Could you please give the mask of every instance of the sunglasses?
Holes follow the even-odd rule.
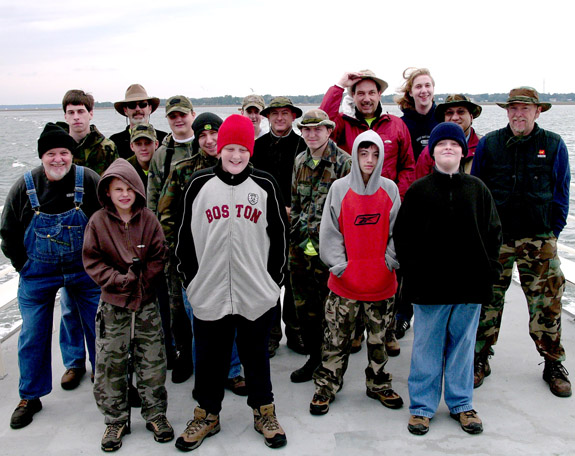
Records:
[[[139,101],[135,102],[130,102],[125,105],[130,109],[136,109],[137,106],[143,109],[147,107],[148,107],[149,103],[146,101]]]

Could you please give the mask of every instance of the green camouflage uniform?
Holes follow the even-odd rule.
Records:
[[[176,261],[173,254],[175,247],[179,202],[186,186],[194,172],[216,165],[218,158],[210,156],[201,150],[195,154],[190,158],[185,159],[175,163],[168,179],[161,192],[157,209],[160,222],[170,249],[170,257],[165,270],[168,283],[168,289],[173,316],[185,311],[182,294],[182,283],[176,268]]]
[[[106,424],[126,422],[128,418],[127,384],[128,360],[132,311],[100,301],[96,317],[96,362],[94,386],[94,395],[99,410],[104,414]],[[143,305],[136,313],[133,357],[134,374],[139,395],[142,400],[141,413],[146,422],[161,414],[165,414],[167,409],[167,393],[165,388],[166,372],[166,358],[160,314],[156,301]]]
[[[541,356],[550,361],[565,361],[565,351],[560,342],[561,336],[561,300],[565,287],[565,279],[560,267],[560,262],[557,252],[557,239],[551,235],[503,241],[499,260],[503,267],[503,272],[493,288],[494,297],[490,303],[483,304],[477,334],[475,353],[487,359],[491,346],[496,344],[498,338],[503,310],[505,294],[510,284],[512,277],[513,263],[517,263],[522,288],[527,300],[530,317],[529,332]]]
[[[164,140],[159,148],[155,152],[150,162],[150,166],[148,174],[147,205],[157,216],[158,212],[158,204],[161,193],[169,176],[169,172],[165,173],[165,166],[166,158],[171,155],[171,164],[169,169],[171,171],[176,163],[192,156],[192,148],[193,140],[186,143],[179,143],[172,140],[171,132]],[[170,142],[173,142],[173,148],[169,151]]]
[[[303,331],[304,342],[308,351],[319,359],[321,347],[321,327],[324,316],[324,302],[329,292],[327,285],[329,270],[319,258],[319,228],[324,205],[330,187],[333,182],[349,173],[351,166],[351,156],[336,145],[331,139],[319,161],[316,165],[309,149],[296,155],[292,177],[290,225],[290,275],[297,315]],[[317,255],[309,255],[304,252],[310,240]]]
[[[368,365],[365,370],[366,376],[366,385],[369,390],[376,392],[392,388],[392,376],[384,370],[388,357],[385,348],[385,339],[386,329],[393,314],[393,308],[394,298],[373,302],[360,301],[343,298],[330,291],[325,304],[325,318],[324,337],[322,349],[322,362],[313,375],[317,393],[332,399],[343,383],[343,377],[347,368],[355,326],[358,319],[362,318],[367,328],[367,338],[366,343],[368,355]]]
[[[118,158],[118,153],[115,144],[111,140],[104,137],[94,125],[90,125],[90,131],[77,146],[73,153],[73,164],[84,166],[91,169],[100,175],[107,169],[110,164]],[[58,126],[62,127],[65,131],[69,132],[69,125],[64,122],[57,122]]]

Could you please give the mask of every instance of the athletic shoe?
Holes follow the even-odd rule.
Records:
[[[403,401],[401,397],[394,390],[390,388],[385,390],[377,391],[373,391],[367,388],[366,392],[367,396],[373,399],[380,400],[381,404],[388,408],[393,409],[400,409],[403,405]]]

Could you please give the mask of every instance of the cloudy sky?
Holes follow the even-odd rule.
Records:
[[[161,0],[76,2],[60,0],[16,2],[12,0],[0,0],[0,104],[59,103],[66,90],[78,87],[92,93],[99,102],[121,100],[129,84],[137,82],[143,84],[151,95],[163,98],[182,93],[194,97],[226,95],[243,96],[251,92],[276,95],[319,94],[337,81],[343,72],[368,68],[390,83],[386,95],[402,84],[402,71],[409,66],[428,67],[436,80],[436,92],[507,92],[514,86],[529,85],[546,92],[575,92],[575,61],[572,56],[573,19],[561,6],[566,2],[554,0],[544,2],[492,0],[471,1],[313,0],[263,1],[259,0]]]

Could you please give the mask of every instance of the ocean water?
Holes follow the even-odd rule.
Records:
[[[41,164],[37,154],[37,140],[46,122],[64,121],[62,110],[23,110],[21,111],[0,111],[0,143],[3,153],[0,162],[0,207],[3,205],[9,190],[15,181],[26,171]],[[574,175],[575,159],[575,105],[558,105],[540,116],[538,123],[541,127],[560,134],[566,143],[570,153],[571,174]],[[474,129],[481,134],[503,127],[507,122],[506,111],[495,105],[484,106],[481,116],[474,121]],[[109,109],[98,109],[94,111],[93,123],[107,137],[126,128],[126,119],[111,108]],[[18,314],[16,305],[9,308],[0,309],[0,338],[9,331]],[[560,242],[575,250],[575,223],[570,222],[561,235]],[[200,107],[195,110],[199,113],[211,111],[223,118],[238,112],[237,107],[216,107],[210,108]],[[169,132],[169,126],[161,108],[151,116],[151,121],[155,127]],[[569,285],[563,305],[575,314],[575,286]],[[0,253],[0,283],[13,277],[17,274],[3,274],[10,262]],[[575,183],[572,178],[570,202],[570,215],[575,216],[575,194],[573,190]],[[402,114],[396,105],[385,105],[383,109],[397,116]],[[562,252],[563,257],[575,261],[575,254],[568,252]],[[318,106],[301,106],[304,111]]]

